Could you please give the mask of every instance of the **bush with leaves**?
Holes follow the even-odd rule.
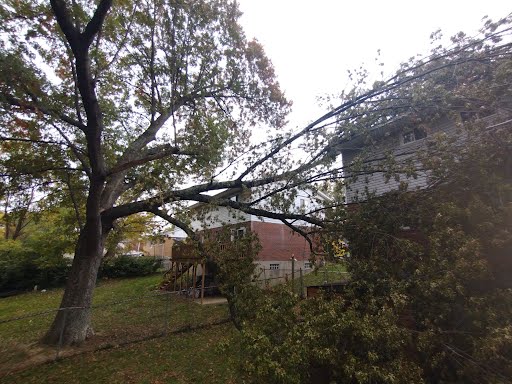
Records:
[[[130,277],[145,276],[156,272],[160,268],[161,264],[160,260],[156,260],[148,257],[140,257],[121,256],[117,257],[104,259],[99,272],[99,276],[105,278]]]
[[[206,253],[211,259],[215,265],[216,273],[215,277],[221,292],[228,300],[229,308],[232,321],[237,328],[241,329],[242,323],[252,316],[254,306],[261,297],[261,290],[251,283],[255,277],[255,266],[254,262],[261,248],[258,237],[255,233],[249,231],[245,232],[243,236],[237,236],[235,231],[231,231],[230,226],[219,230],[210,232],[198,250],[200,252]]]
[[[266,296],[255,310],[253,320],[242,329],[241,340],[246,374],[254,382],[283,383],[333,382],[362,383],[506,383],[512,375],[512,263],[509,253],[512,248],[512,172],[509,165],[512,142],[512,130],[506,126],[492,132],[473,132],[474,137],[465,141],[464,148],[446,152],[436,175],[440,181],[435,188],[412,192],[403,190],[372,198],[337,216],[345,218],[331,229],[348,242],[352,256],[346,260],[351,282],[342,297],[311,299],[304,302],[291,293],[279,292]],[[423,160],[426,165],[433,157],[425,152]]]
[[[62,256],[66,253],[72,251],[76,235],[73,224],[69,223],[70,210],[62,209],[56,209],[37,214],[31,212],[28,216],[31,220],[24,229],[25,234],[14,240],[1,240],[0,245],[0,291],[22,290],[31,289],[36,285],[40,288],[56,287],[64,284],[68,275],[70,262]]]
[[[17,240],[5,240],[0,243],[0,292],[5,292],[31,289],[36,285],[40,288],[48,288],[62,285],[66,280],[69,269],[69,263],[62,256],[57,255],[52,257],[43,253],[30,245]]]

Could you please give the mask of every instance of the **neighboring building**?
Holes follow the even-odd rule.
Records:
[[[162,258],[170,258],[172,255],[172,248],[176,240],[167,234],[159,238],[152,240],[147,240],[141,244],[140,249],[145,255],[161,259]]]
[[[160,237],[153,240],[148,240],[140,244],[140,251],[144,253],[145,256],[152,257],[162,261],[162,266],[167,270],[170,266],[170,261],[172,257],[173,248],[176,242],[182,241],[185,237],[180,237],[170,233],[167,233]]]
[[[257,257],[257,263],[260,268],[265,270],[266,278],[283,276],[290,273],[292,269],[292,256],[295,260],[294,265],[295,270],[311,270],[312,266],[310,260],[311,252],[308,242],[299,234],[295,232],[279,220],[266,218],[244,213],[228,207],[213,207],[202,204],[196,204],[190,208],[194,215],[194,219],[190,226],[201,235],[201,231],[214,231],[225,226],[229,226],[233,237],[243,236],[248,230],[257,234],[262,248]],[[330,200],[328,196],[321,192],[316,192],[314,197],[309,191],[298,190],[291,204],[290,211],[297,213],[311,211],[321,203]],[[248,202],[255,199],[255,193],[250,190],[230,189],[215,196],[219,198],[230,199],[242,202]],[[306,223],[295,223],[293,225],[310,226]]]
[[[465,134],[461,128],[461,123],[469,117],[461,114],[461,119],[457,122],[447,116],[441,118],[430,124],[413,124],[406,118],[398,119],[385,125],[374,128],[366,135],[357,135],[340,146],[345,172],[345,188],[346,202],[350,204],[365,200],[370,196],[379,196],[387,192],[393,191],[405,186],[410,191],[421,189],[429,185],[429,172],[421,169],[420,164],[415,160],[417,152],[427,146],[429,142],[433,142],[436,136],[441,135],[448,137],[455,137],[459,142],[465,140]],[[485,127],[499,124],[510,119],[510,112],[502,111],[482,118],[477,121]],[[399,171],[388,171],[391,164]]]

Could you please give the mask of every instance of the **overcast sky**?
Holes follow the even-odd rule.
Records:
[[[326,94],[337,94],[348,85],[347,70],[355,68],[364,63],[371,72],[380,73],[380,68],[375,64],[376,50],[381,50],[381,58],[386,64],[385,71],[391,75],[399,63],[418,53],[426,53],[430,46],[429,34],[440,28],[446,38],[461,30],[474,36],[482,25],[482,19],[486,14],[494,20],[505,16],[512,11],[512,6],[505,0],[433,0],[429,1],[377,0],[358,1],[330,0],[239,0],[240,8],[244,14],[241,20],[248,38],[257,38],[263,45],[267,54],[274,64],[281,87],[294,104],[289,123],[294,127],[302,126],[322,115],[326,110],[319,107],[316,98]]]

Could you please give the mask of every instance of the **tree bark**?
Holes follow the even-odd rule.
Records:
[[[80,344],[93,333],[90,325],[92,299],[97,277],[97,273],[102,259],[102,241],[98,234],[94,233],[96,228],[91,228],[90,224],[86,224],[80,235],[72,266],[58,314],[55,318],[49,330],[43,339],[44,344],[56,345],[61,342],[63,345]],[[88,250],[92,245],[94,249]]]
[[[88,158],[91,164],[90,183],[86,207],[86,221],[78,240],[72,265],[59,311],[43,340],[43,343],[69,345],[82,343],[92,332],[90,325],[92,299],[97,277],[97,273],[103,256],[104,240],[111,226],[103,226],[101,212],[101,198],[105,185],[105,163],[102,150],[103,117],[95,89],[96,83],[91,72],[91,63],[88,49],[100,30],[104,20],[112,4],[112,0],[100,0],[93,15],[83,32],[74,26],[72,15],[63,0],[51,0],[51,6],[57,21],[69,44],[75,58],[76,76],[76,83],[82,99],[87,118],[87,125],[82,128],[86,137],[88,152]]]
[[[49,330],[42,340],[44,344],[56,345],[60,343],[64,345],[80,344],[89,336],[93,334],[90,325],[92,299],[99,269],[103,255],[104,241],[108,231],[103,226],[99,204],[103,182],[93,182],[90,189],[87,204],[86,222],[80,233],[71,269],[59,310]]]

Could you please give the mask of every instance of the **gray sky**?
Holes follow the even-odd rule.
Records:
[[[399,63],[418,53],[426,54],[430,46],[429,36],[434,30],[441,29],[446,39],[461,30],[470,35],[475,35],[482,24],[481,18],[486,15],[494,19],[499,19],[512,11],[510,4],[505,0],[432,0],[428,2],[393,0],[378,1],[374,0],[359,1],[333,0],[239,0],[240,8],[244,13],[241,20],[248,38],[256,37],[263,45],[267,54],[274,64],[279,81],[288,98],[294,102],[293,111],[289,118],[292,127],[302,126],[323,114],[326,110],[317,106],[316,96],[335,94],[348,86],[347,70],[356,68],[363,63],[372,72],[377,74],[382,70],[376,64],[377,49],[381,50],[381,59],[385,64],[385,74],[392,74]]]

